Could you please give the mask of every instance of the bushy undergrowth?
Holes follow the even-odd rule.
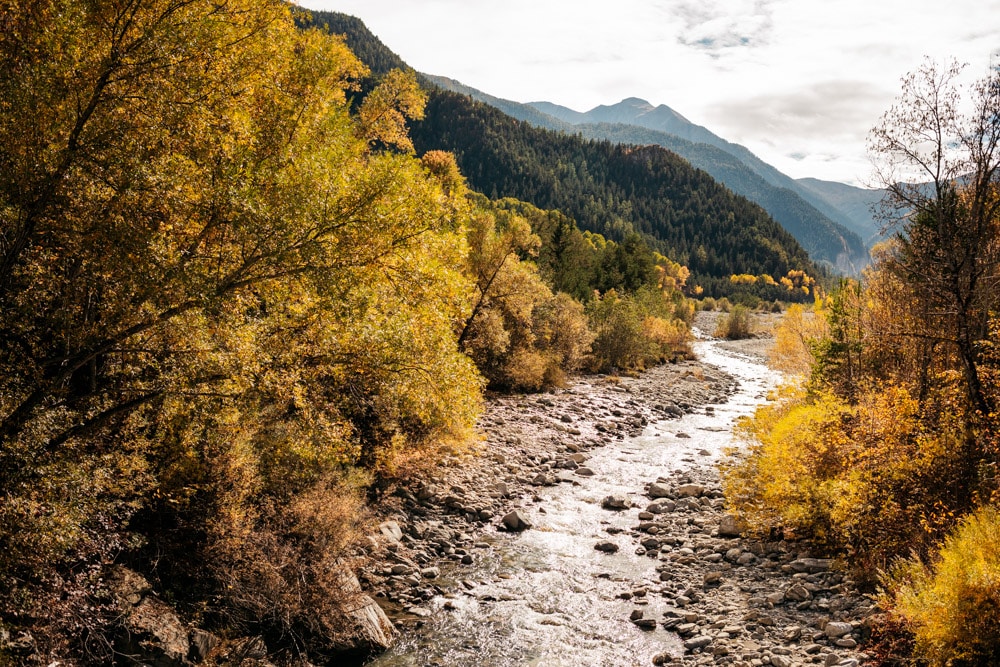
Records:
[[[1000,664],[1000,511],[994,506],[986,506],[967,517],[947,539],[929,564],[918,558],[909,559],[894,567],[883,581],[888,591],[883,602],[904,620],[915,636],[915,653],[933,667],[955,666],[984,667]]]
[[[769,355],[769,363],[774,367],[791,375],[805,376],[810,373],[814,357],[813,350],[828,334],[829,329],[826,319],[826,313],[822,311],[808,311],[799,304],[791,304],[774,330],[775,343]]]
[[[734,305],[726,316],[719,319],[714,335],[718,337],[732,340],[744,339],[752,337],[751,312],[747,306],[741,305]]]
[[[664,362],[685,351],[689,335],[688,322],[693,315],[692,306],[683,300],[672,301],[664,298],[656,289],[643,288],[634,295],[621,295],[611,291],[588,304],[588,315],[595,334],[593,349],[592,370],[603,371],[615,369],[633,370]]]
[[[962,433],[947,413],[931,415],[903,388],[883,385],[865,393],[855,405],[827,392],[789,391],[779,402],[760,408],[754,418],[742,421],[739,428],[749,447],[727,463],[724,482],[731,510],[761,535],[778,526],[799,535],[814,537],[849,554],[857,568],[871,577],[877,569],[887,567],[895,557],[915,550],[924,554],[948,532],[954,517],[970,505],[972,479],[962,454]]]

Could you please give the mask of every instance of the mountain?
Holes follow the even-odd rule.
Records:
[[[466,88],[449,79],[421,75],[430,93],[424,119],[411,125],[411,137],[419,153],[438,149],[452,152],[472,188],[494,199],[513,197],[541,208],[559,210],[574,219],[580,228],[618,241],[639,233],[654,249],[691,268],[691,282],[704,287],[708,295],[732,294],[734,288],[728,277],[733,274],[767,274],[777,278],[796,269],[823,276],[801,245],[760,206],[736,194],[682,158],[660,146],[636,146],[586,139],[575,127],[540,110],[486,96],[489,103],[475,101]],[[316,11],[313,21],[343,35],[348,46],[363,57],[376,76],[385,73],[387,65],[397,60],[358,20]],[[521,121],[501,111],[501,107],[522,116]]]
[[[847,226],[860,235],[869,247],[884,237],[881,231],[881,224],[877,218],[878,206],[884,195],[884,190],[860,188],[837,182],[832,182],[811,178],[797,179],[801,186],[844,214],[851,223]]]
[[[442,89],[465,95],[498,109],[512,118],[530,123],[538,127],[565,132],[577,132],[572,122],[564,121],[539,109],[535,109],[531,106],[496,97],[462,84],[456,80],[441,76],[422,74],[423,78],[431,84]]]
[[[574,218],[580,227],[618,241],[634,231],[644,235],[655,249],[687,266],[702,282],[741,273],[779,275],[811,265],[803,248],[759,206],[734,193],[675,154],[659,146],[636,147],[551,131],[512,119],[495,108],[450,91],[435,90],[431,93],[423,121],[414,123],[410,133],[419,152],[437,149],[453,152],[471,187],[493,198],[515,197],[545,209],[557,209]]]
[[[423,75],[430,81],[443,88],[464,94],[496,107],[516,118],[542,127],[581,134],[585,137],[634,144],[654,144],[666,147],[708,173],[734,191],[761,205],[804,246],[814,259],[825,261],[844,273],[854,273],[869,262],[864,239],[872,233],[868,228],[862,236],[853,226],[856,222],[830,204],[826,199],[799,185],[792,179],[761,160],[746,148],[722,139],[705,128],[693,123],[666,105],[655,106],[639,98],[628,98],[615,105],[601,105],[584,114],[546,101],[524,104],[496,98],[447,78]]]
[[[687,158],[697,167],[704,169],[736,191],[760,203],[790,230],[817,226],[816,236],[841,236],[853,262],[867,264],[866,244],[859,250],[856,241],[869,239],[877,234],[877,226],[857,211],[849,214],[831,202],[839,198],[827,188],[810,188],[784,174],[758,157],[745,147],[725,140],[702,126],[694,124],[666,105],[654,106],[638,98],[628,98],[615,105],[596,107],[589,112],[581,113],[546,102],[533,102],[525,106],[547,113],[557,119],[579,125],[608,123],[630,125],[665,133],[696,144],[707,144],[733,156],[770,186],[789,191],[781,195],[767,194],[759,184],[747,183],[740,179],[730,182],[717,166],[715,155],[693,151],[688,147],[667,141],[663,144]],[[820,258],[837,262],[829,256],[830,245],[796,235],[808,247],[814,245],[820,252]],[[793,196],[801,198],[808,206],[788,201]],[[772,210],[771,201],[780,201],[783,207]],[[852,194],[864,199],[864,189],[852,188],[861,192]],[[844,198],[845,203],[856,204],[856,199]],[[877,200],[882,196],[880,192],[872,196]],[[797,220],[788,214],[792,209]],[[758,192],[765,200],[756,199]],[[597,136],[592,130],[588,136]]]

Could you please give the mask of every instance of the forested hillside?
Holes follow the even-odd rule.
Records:
[[[637,145],[656,144],[676,153],[735,192],[759,204],[803,245],[814,260],[827,262],[841,273],[854,274],[868,263],[867,250],[858,232],[835,222],[828,214],[842,221],[845,216],[827,203],[825,214],[804,198],[813,192],[763,162],[743,147],[725,141],[662,105],[655,108],[643,100],[627,99],[616,105],[598,107],[584,114],[546,102],[523,104],[497,98],[444,77],[425,75],[441,88],[470,96],[532,125],[580,135],[590,139]],[[871,236],[871,224],[864,235]]]
[[[558,209],[575,220],[580,227],[618,241],[632,231],[641,234],[654,249],[691,269],[690,285],[701,287],[707,295],[721,296],[749,289],[728,280],[734,274],[765,275],[778,279],[791,270],[823,275],[796,240],[757,205],[736,195],[671,152],[658,147],[632,148],[543,130],[518,121],[485,104],[457,94],[431,87],[425,118],[412,124],[411,131],[417,151],[441,149],[454,153],[472,188],[492,198],[515,197],[545,209]],[[376,64],[393,62],[385,47],[355,19],[318,11],[314,19],[344,34],[349,45],[360,53],[373,53]],[[798,292],[785,293],[763,283],[755,289],[765,298],[785,297],[805,298]]]
[[[559,209],[574,218],[581,227],[618,240],[635,231],[645,236],[657,250],[690,268],[693,281],[715,297],[729,292],[728,279],[733,274],[784,276],[791,270],[805,270],[815,275],[817,271],[793,237],[770,218],[760,207],[734,194],[668,150],[653,146],[639,148],[605,142],[596,142],[543,130],[513,120],[489,106],[448,91],[432,91],[424,120],[413,125],[412,133],[418,150],[437,148],[452,151],[473,187],[492,197],[517,197],[543,208]]]

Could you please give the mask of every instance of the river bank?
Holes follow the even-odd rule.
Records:
[[[733,418],[751,412],[772,379],[754,385],[769,341],[759,337],[748,342],[696,344],[700,359],[657,367],[635,378],[585,377],[549,395],[492,397],[480,425],[486,436],[483,455],[440,470],[424,483],[398,491],[377,541],[381,560],[360,575],[363,583],[379,600],[401,632],[396,648],[376,661],[375,665],[449,665],[475,658],[486,666],[532,664],[601,665],[606,664],[857,665],[865,660],[857,645],[865,636],[870,605],[831,561],[814,558],[807,544],[781,541],[763,543],[744,539],[726,518],[716,467]],[[703,317],[695,324],[708,331],[712,323]]]

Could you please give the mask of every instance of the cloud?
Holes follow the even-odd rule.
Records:
[[[721,51],[739,47],[758,47],[768,43],[773,26],[773,20],[769,2],[761,0],[710,0],[698,1],[682,0],[670,8],[683,25],[676,39],[682,45],[704,50],[716,55]]]
[[[765,93],[723,101],[707,111],[713,122],[731,129],[738,138],[770,136],[787,144],[788,140],[821,138],[826,141],[839,138],[862,139],[871,124],[876,120],[888,93],[883,89],[862,80],[827,80],[787,92]]]

